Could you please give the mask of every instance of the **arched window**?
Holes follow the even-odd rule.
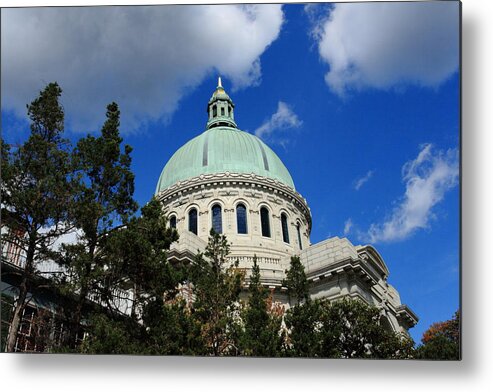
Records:
[[[247,222],[246,209],[245,205],[241,204],[238,204],[236,208],[237,222],[237,230],[238,234],[247,234],[248,230],[247,229]]]
[[[197,210],[194,208],[190,210],[188,214],[189,221],[188,223],[189,231],[197,235],[198,234],[197,215]]]
[[[282,232],[283,240],[285,243],[289,243],[289,237],[288,226],[287,217],[285,213],[282,213],[281,216],[281,220]]]
[[[298,223],[297,226],[297,231],[299,246],[300,250],[302,250],[303,249],[301,236],[301,232],[300,223]]]
[[[217,115],[217,107],[215,104],[213,107],[213,117],[216,117]]]
[[[220,205],[216,204],[212,207],[212,229],[217,233],[222,233],[222,210]]]
[[[169,219],[169,223],[170,227],[176,229],[176,226],[177,220],[175,215],[172,215]]]
[[[267,208],[263,206],[260,210],[261,224],[262,236],[267,237],[271,237],[270,228],[269,216],[269,212]]]
[[[223,107],[221,107],[221,116],[224,116],[225,114],[225,108]]]

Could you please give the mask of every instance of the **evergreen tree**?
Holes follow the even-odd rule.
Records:
[[[116,102],[107,106],[106,120],[99,137],[88,136],[79,140],[73,154],[73,164],[78,174],[78,188],[74,195],[73,216],[76,226],[82,233],[78,244],[65,246],[65,256],[59,261],[69,273],[62,283],[66,293],[76,298],[77,305],[70,315],[70,336],[68,344],[71,348],[75,348],[77,339],[81,337],[81,324],[84,306],[89,296],[94,300],[109,303],[108,291],[105,282],[107,268],[102,249],[110,231],[115,230],[115,227],[126,222],[138,206],[133,199],[134,185],[134,176],[130,169],[132,147],[126,145],[121,149],[122,139],[119,134],[119,121],[120,113]]]
[[[205,353],[211,355],[239,355],[238,343],[239,327],[239,297],[243,275],[237,268],[237,263],[228,264],[229,245],[225,236],[211,230],[209,241],[204,254],[199,254],[195,259],[191,267],[191,281],[193,285],[194,302],[192,317],[200,326],[200,332],[205,348]]]
[[[145,346],[140,343],[144,340],[142,327],[135,323],[130,319],[112,317],[104,312],[96,312],[90,317],[88,335],[82,342],[78,349],[81,353],[92,354],[146,354]]]
[[[154,355],[203,355],[207,354],[201,334],[201,325],[192,317],[190,307],[183,298],[177,297],[171,301],[163,301],[162,298],[151,302],[144,308],[143,323],[146,332],[144,341],[142,342],[147,354]]]
[[[302,303],[310,300],[309,289],[309,284],[305,273],[304,268],[298,256],[292,256],[290,264],[290,268],[286,272],[286,277],[283,282],[283,286],[287,288],[288,295],[291,302],[294,300],[296,305],[298,305]]]
[[[192,322],[186,302],[180,297],[178,287],[187,280],[187,268],[181,265],[170,265],[166,253],[172,242],[178,239],[176,230],[168,227],[166,218],[162,212],[162,204],[156,199],[152,199],[142,210],[141,217],[132,219],[125,227],[109,233],[101,251],[107,264],[105,287],[107,298],[126,289],[133,292],[133,304],[130,317],[120,313],[111,299],[107,301],[105,308],[107,315],[96,314],[91,320],[89,330],[89,337],[81,349],[85,352],[98,353],[117,353],[122,347],[127,346],[127,353],[165,355],[194,354],[199,345],[194,337],[198,335],[195,324]],[[114,332],[119,339],[108,338]],[[107,340],[103,345],[101,340]]]
[[[309,286],[303,266],[300,261],[299,257],[291,257],[290,269],[286,271],[286,278],[282,284],[287,287],[290,303],[294,298],[295,304],[286,312],[285,323],[288,330],[287,343],[285,350],[285,355],[292,356],[313,357],[317,355],[318,351],[318,342],[317,327],[319,315],[319,302],[310,300],[309,290]]]
[[[57,83],[50,83],[26,109],[31,122],[31,134],[24,144],[12,150],[2,141],[2,156],[2,225],[9,228],[2,233],[2,242],[6,243],[11,242],[13,246],[21,248],[24,257],[21,265],[20,282],[17,300],[11,318],[11,327],[6,349],[9,353],[14,350],[23,311],[28,301],[28,292],[35,293],[37,289],[33,277],[38,271],[39,264],[52,256],[51,246],[58,237],[71,229],[68,220],[68,209],[72,189],[70,177],[69,144],[62,136],[64,128],[64,111],[59,101],[62,91]]]
[[[279,356],[282,344],[281,331],[281,324],[282,318],[269,311],[269,292],[260,284],[260,269],[258,265],[256,256],[255,255],[250,279],[249,292],[250,295],[246,307],[242,313],[244,328],[241,341],[242,353],[244,355],[266,357],[272,357]]]
[[[380,323],[381,314],[377,308],[369,305],[358,299],[344,299],[331,302],[323,301],[321,305],[319,334],[320,338],[320,346],[319,355],[323,357],[340,358],[385,358],[389,359],[399,358],[404,359],[413,357],[413,350],[414,342],[407,336],[401,335],[386,329]]]
[[[106,265],[104,298],[111,299],[112,292],[130,289],[133,297],[131,316],[137,321],[141,321],[142,309],[148,302],[164,295],[174,298],[178,285],[185,280],[184,269],[179,266],[173,266],[168,262],[166,253],[172,242],[178,240],[177,230],[168,227],[167,220],[162,211],[162,204],[154,197],[150,202],[141,209],[141,216],[137,218],[132,218],[126,226],[113,231],[107,235],[101,249]],[[111,307],[111,302],[106,305]]]

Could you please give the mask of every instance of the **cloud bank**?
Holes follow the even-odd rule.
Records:
[[[71,126],[77,131],[91,131],[99,128],[104,120],[106,104],[117,101],[121,107],[123,131],[131,131],[150,120],[166,120],[173,113],[182,97],[212,73],[219,73],[231,81],[235,90],[259,83],[261,76],[260,56],[278,36],[283,22],[283,13],[280,5],[232,5],[210,6],[196,6],[91,7],[2,9],[1,38],[2,110],[12,111],[16,116],[25,117],[25,107],[49,81],[57,81],[64,90],[62,100]]]
[[[348,90],[368,88],[386,89],[407,84],[431,87],[436,87],[457,71],[459,55],[459,2],[433,1],[432,2],[376,3],[341,3],[317,13],[313,7],[306,8],[306,12],[314,24],[313,31],[321,59],[330,66],[325,77],[326,84],[337,94],[344,95]]]
[[[361,239],[372,243],[402,240],[410,236],[418,229],[428,228],[430,220],[434,217],[433,212],[433,207],[443,200],[445,193],[458,184],[459,170],[458,149],[452,149],[445,152],[440,150],[435,152],[431,144],[424,144],[417,158],[406,163],[402,170],[402,178],[406,185],[406,190],[404,195],[389,217],[382,223],[371,225],[367,233],[360,235]]]
[[[278,103],[277,111],[266,121],[254,131],[255,135],[267,141],[280,144],[285,146],[289,141],[289,136],[286,132],[302,125],[302,121],[298,117],[293,111],[289,105],[284,102],[280,101]]]

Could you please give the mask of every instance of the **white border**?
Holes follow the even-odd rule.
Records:
[[[491,227],[493,202],[492,170],[493,166],[493,132],[492,115],[493,61],[492,46],[493,38],[492,1],[463,0],[463,159],[462,164],[463,186],[463,312],[464,319],[463,361],[454,363],[432,362],[347,361],[287,359],[253,359],[158,357],[46,355],[18,355],[0,354],[1,387],[3,391],[15,391],[27,388],[37,391],[90,391],[109,390],[113,391],[188,390],[210,391],[233,390],[310,391],[319,390],[374,391],[378,390],[413,391],[487,391],[493,384],[491,357],[493,332],[491,292],[487,291],[491,285],[492,265],[489,248],[493,234]],[[0,0],[0,6],[125,4],[139,3],[135,1],[36,1]],[[162,1],[146,0],[144,4],[158,4]],[[179,1],[190,5],[198,1]],[[213,3],[223,3],[227,1],[217,0]]]

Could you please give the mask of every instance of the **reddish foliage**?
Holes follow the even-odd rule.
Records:
[[[459,328],[460,320],[459,311],[456,311],[453,318],[450,320],[434,323],[430,327],[430,328],[423,333],[422,342],[424,344],[428,343],[438,337],[442,336],[454,342],[458,342],[460,333]]]

